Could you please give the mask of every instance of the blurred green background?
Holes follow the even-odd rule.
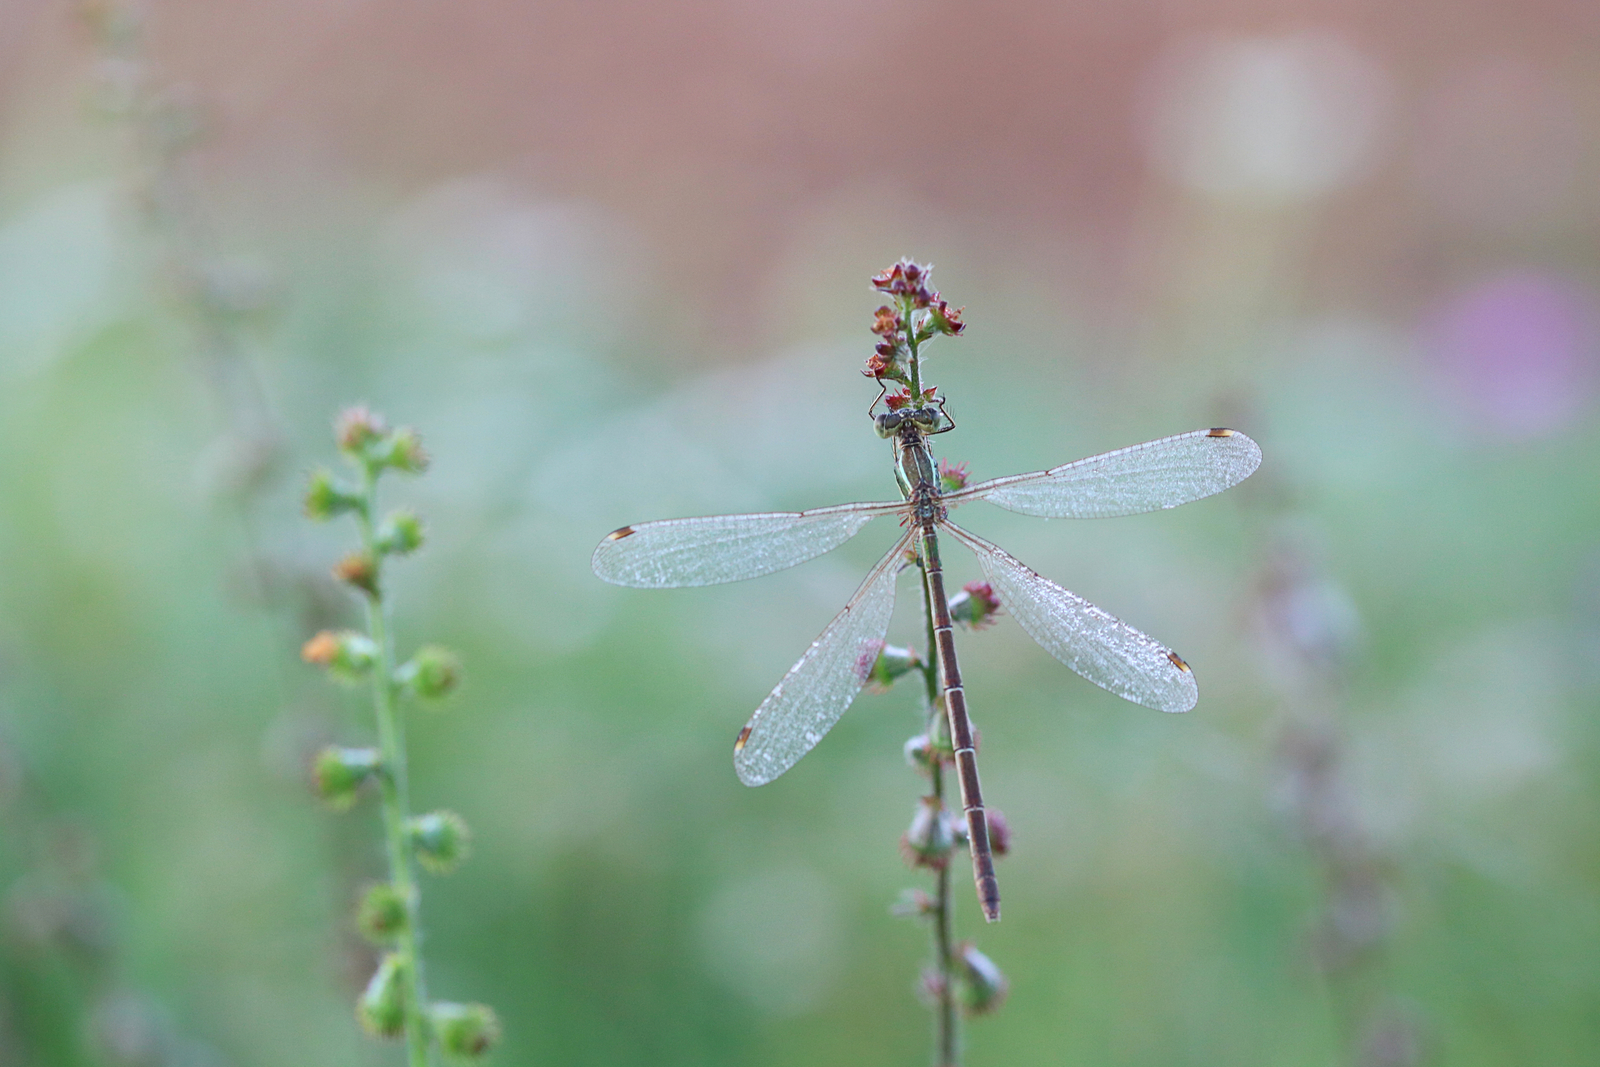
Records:
[[[370,708],[298,662],[302,639],[356,614],[325,573],[354,535],[299,516],[304,472],[333,458],[329,419],[357,400],[423,432],[436,464],[386,491],[429,521],[430,546],[393,570],[399,642],[452,644],[469,666],[459,698],[411,720],[414,804],[459,810],[477,834],[472,861],[424,888],[430,982],[436,996],[493,1003],[506,1022],[501,1064],[922,1064],[930,1025],[914,991],[927,934],[887,909],[902,888],[926,883],[896,851],[920,787],[899,751],[920,720],[912,686],[861,698],[824,744],[776,784],[747,791],[728,765],[733,735],[888,542],[887,528],[794,571],[735,586],[656,593],[610,588],[589,574],[588,553],[607,530],[642,519],[879,499],[893,492],[888,450],[868,426],[871,275],[903,254],[938,264],[934,281],[970,322],[929,364],[960,425],[939,447],[980,477],[1029,470],[1202,425],[1237,424],[1264,447],[1262,472],[1228,495],[1156,515],[1074,525],[974,508],[961,521],[1183,653],[1201,681],[1199,708],[1176,718],[1126,705],[1071,675],[1009,623],[960,638],[989,797],[1013,826],[1002,924],[983,930],[962,878],[958,923],[1010,976],[1010,1001],[968,1029],[969,1064],[1589,1064],[1600,1046],[1600,730],[1600,487],[1594,395],[1600,380],[1600,14],[1567,0],[1346,4],[762,3],[169,2],[142,8],[2,0],[0,29],[0,1065],[399,1063],[357,1032],[350,1003],[373,964],[347,917],[357,888],[383,870],[374,809],[328,814],[306,792],[306,759],[321,743],[370,737]],[[917,637],[909,578],[891,638]]]

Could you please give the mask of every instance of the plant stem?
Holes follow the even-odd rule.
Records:
[[[935,871],[935,887],[932,944],[939,977],[935,1010],[935,1067],[959,1067],[960,1055],[959,1023],[955,1002],[951,931],[953,904],[950,889],[950,863],[946,863]],[[928,712],[928,737],[935,756],[930,769],[933,794],[942,807],[944,798],[944,763],[941,755],[948,732],[948,724],[941,708],[936,664],[934,658],[934,625],[932,601],[924,569],[923,580],[927,649],[922,668]]]
[[[409,808],[403,725],[397,713],[397,689],[393,643],[387,623],[387,604],[383,598],[381,583],[376,575],[367,600],[369,635],[378,648],[378,662],[373,672],[374,704],[384,773],[380,776],[383,819],[391,883],[406,904],[407,918],[397,943],[404,962],[405,1037],[409,1067],[430,1067],[429,1038],[424,1018],[425,988],[420,943],[420,892],[414,871],[412,842],[406,830]],[[380,564],[373,518],[377,505],[377,466],[368,462],[365,468],[363,504],[357,513],[363,547],[377,568]]]

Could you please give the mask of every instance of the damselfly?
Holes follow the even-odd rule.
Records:
[[[932,458],[929,436],[952,428],[941,406],[908,407],[875,416],[879,435],[893,439],[901,501],[848,504],[811,510],[666,520],[619,528],[600,542],[591,562],[596,575],[611,583],[642,588],[699,586],[737,581],[771,573],[819,556],[843,543],[878,516],[898,516],[905,530],[833,620],[757,709],[736,740],[734,764],[742,783],[763,785],[783,774],[823,738],[866,683],[886,634],[895,601],[895,580],[909,552],[917,553],[933,610],[935,650],[960,785],[979,899],[988,920],[998,919],[999,898],[963,685],[956,656],[937,536],[942,530],[973,551],[1002,605],[1043,648],[1084,678],[1129,701],[1165,712],[1188,712],[1198,699],[1191,668],[1172,650],[1027,567],[998,546],[948,521],[949,509],[979,499],[1022,514],[1056,518],[1113,517],[1171,508],[1221,492],[1248,477],[1262,461],[1256,442],[1234,430],[1217,428],[1176,435],[1033,473],[998,478],[946,492]]]

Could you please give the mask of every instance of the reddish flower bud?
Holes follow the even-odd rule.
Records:
[[[988,583],[973,582],[964,586],[961,592],[950,598],[949,605],[952,619],[974,630],[981,629],[993,622],[1000,610],[1000,601]]]
[[[383,437],[389,431],[382,417],[359,405],[344,410],[335,420],[335,435],[338,447],[351,456],[360,456],[369,445]]]
[[[922,889],[908,889],[903,891],[890,910],[891,915],[898,917],[913,917],[922,918],[934,914],[937,908],[936,902],[932,896]]]
[[[963,1009],[969,1015],[984,1014],[997,1009],[1003,1002],[1009,990],[1009,982],[993,961],[969,942],[962,942],[957,947],[956,993]]]
[[[906,833],[901,840],[902,855],[910,866],[941,869],[947,864],[955,842],[955,822],[937,797],[927,796],[921,800]]]
[[[946,492],[951,492],[966,488],[969,477],[966,463],[952,465],[941,459],[938,469],[938,473],[942,488]]]
[[[989,807],[986,811],[986,816],[992,853],[996,856],[1003,856],[1009,853],[1011,846],[1011,833],[1008,822],[1002,811]]]
[[[885,305],[880,307],[876,310],[871,332],[886,337],[891,337],[898,333],[903,327],[903,323],[898,313],[890,307]]]
[[[376,661],[377,647],[367,636],[353,631],[321,631],[303,645],[301,654],[305,662],[325,667],[336,680],[353,683],[365,677]]]
[[[352,552],[334,565],[331,572],[335,579],[359,589],[373,596],[377,596],[378,567],[376,559],[366,552]]]
[[[965,325],[962,319],[963,308],[952,309],[943,299],[936,299],[931,303],[929,321],[936,331],[947,336],[960,336],[964,331]]]

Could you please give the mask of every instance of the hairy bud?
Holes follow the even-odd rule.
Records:
[[[331,573],[336,580],[361,590],[371,596],[377,595],[379,569],[376,558],[367,552],[359,551],[348,554],[333,566]]]
[[[371,885],[362,896],[357,908],[356,925],[361,934],[369,940],[379,945],[391,943],[406,927],[409,915],[406,898],[392,883],[382,882]]]
[[[459,657],[454,652],[440,646],[430,645],[419,649],[410,660],[399,668],[396,674],[396,680],[414,694],[424,699],[439,699],[451,693],[459,684],[462,669]]]
[[[1000,610],[1000,600],[988,583],[972,582],[964,586],[961,592],[950,598],[949,606],[952,619],[971,629],[981,629],[993,623]]]
[[[997,1009],[1003,1002],[1009,990],[1009,982],[993,961],[969,942],[964,942],[957,946],[956,956],[957,960],[956,995],[965,1013],[972,1015],[983,1014]]]
[[[318,633],[303,645],[301,653],[305,662],[325,667],[335,679],[352,683],[362,679],[370,672],[377,659],[377,647],[367,636],[353,631],[325,631]]]
[[[866,675],[866,684],[878,691],[887,691],[898,678],[920,667],[920,661],[914,649],[882,644]]]
[[[360,788],[380,770],[381,759],[377,749],[328,746],[317,755],[313,763],[313,786],[319,798],[336,810],[347,810],[355,803]]]
[[[956,829],[953,820],[937,797],[927,796],[921,799],[908,829],[901,839],[901,852],[909,865],[941,869],[946,865],[956,840]]]
[[[318,468],[310,476],[304,498],[304,510],[306,515],[313,520],[323,521],[343,513],[358,510],[362,502],[359,495],[341,483],[325,468]]]
[[[408,822],[407,829],[415,849],[418,863],[425,869],[434,874],[447,874],[454,870],[469,855],[471,839],[468,827],[459,815],[448,811],[438,811],[411,818]]]
[[[335,420],[335,436],[338,448],[353,458],[364,458],[368,448],[389,433],[387,426],[382,417],[372,412],[364,406],[357,405],[344,410]]]
[[[494,1011],[486,1005],[440,1002],[429,1006],[429,1020],[434,1034],[445,1057],[456,1061],[472,1061],[484,1056],[499,1042],[501,1031],[499,1021]]]
[[[357,1016],[363,1028],[375,1037],[396,1038],[403,1034],[405,1026],[405,970],[407,963],[398,953],[388,953],[383,958],[357,1001]]]
[[[403,555],[411,553],[422,546],[424,538],[422,523],[415,514],[408,511],[397,511],[386,518],[377,531],[376,540],[378,551],[384,554]]]

